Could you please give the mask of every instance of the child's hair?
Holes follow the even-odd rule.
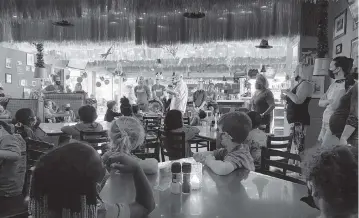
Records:
[[[115,105],[116,105],[116,101],[108,101],[107,104],[107,108],[112,110]]]
[[[33,118],[35,117],[35,113],[29,108],[24,108],[20,109],[16,112],[15,117],[16,123],[21,123],[23,125],[30,126]]]
[[[201,119],[205,119],[207,116],[206,112],[202,110],[200,110],[198,115],[199,115],[200,120]]]
[[[119,118],[113,122],[109,131],[109,135],[111,140],[112,147],[111,150],[124,153],[130,154],[129,153],[137,148],[144,142],[145,136],[145,132],[143,127],[139,120],[132,117],[124,116]]]
[[[261,123],[261,117],[259,113],[255,111],[251,111],[247,113],[247,114],[251,120],[252,122],[252,129],[255,129],[259,127]]]
[[[132,116],[132,108],[129,102],[129,99],[125,97],[122,97],[120,100],[121,105],[120,107],[121,113],[125,116]]]
[[[223,115],[218,122],[218,125],[222,127],[222,131],[227,133],[232,137],[232,141],[238,143],[242,143],[247,137],[252,128],[252,124],[251,120],[248,116],[248,115],[242,112],[230,112]]]
[[[79,115],[81,121],[85,123],[93,123],[97,118],[97,114],[96,110],[93,106],[89,105],[85,105],[81,107],[80,107],[78,111]]]

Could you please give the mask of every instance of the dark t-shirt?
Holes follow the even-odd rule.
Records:
[[[152,86],[152,92],[154,92],[158,98],[162,97],[165,89],[166,88],[162,85],[158,84],[158,85],[156,84]]]
[[[206,91],[202,90],[197,90],[193,95],[193,101],[195,105],[195,107],[200,107],[204,101],[206,101],[207,96]]]
[[[257,92],[252,98],[252,100],[253,110],[261,114],[265,112],[269,107],[269,106],[274,104],[274,98],[273,93],[269,90],[267,89],[260,92]],[[262,120],[262,124],[269,124],[271,120],[271,114],[267,114],[269,115],[264,116]]]

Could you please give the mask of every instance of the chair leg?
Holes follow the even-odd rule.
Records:
[[[199,150],[198,151],[199,147],[197,142],[196,145],[196,152],[200,151]]]
[[[207,151],[211,150],[210,149],[210,143],[211,142],[207,141]]]
[[[160,153],[161,151],[161,156],[162,162],[165,162],[165,158],[163,153],[163,149],[161,147]]]

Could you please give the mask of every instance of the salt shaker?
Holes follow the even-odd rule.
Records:
[[[191,192],[191,163],[188,163],[186,162],[182,164],[183,181],[182,184],[182,193],[187,194]]]
[[[176,194],[180,194],[181,192],[181,163],[177,162],[173,162],[171,166],[172,179],[171,186],[171,193]]]

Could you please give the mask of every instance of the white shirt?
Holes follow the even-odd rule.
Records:
[[[181,81],[178,82],[174,90],[177,94],[177,96],[173,96],[171,102],[170,106],[170,110],[178,110],[182,112],[183,113],[185,113],[187,104],[188,96],[188,88],[185,82],[181,80]]]
[[[326,93],[327,99],[334,99],[332,100],[343,97],[338,95],[341,91],[341,90],[345,90],[345,82],[337,83],[338,82],[333,82],[329,87]],[[334,111],[330,103],[326,108],[323,114],[323,122],[325,123],[329,123],[329,120]]]

